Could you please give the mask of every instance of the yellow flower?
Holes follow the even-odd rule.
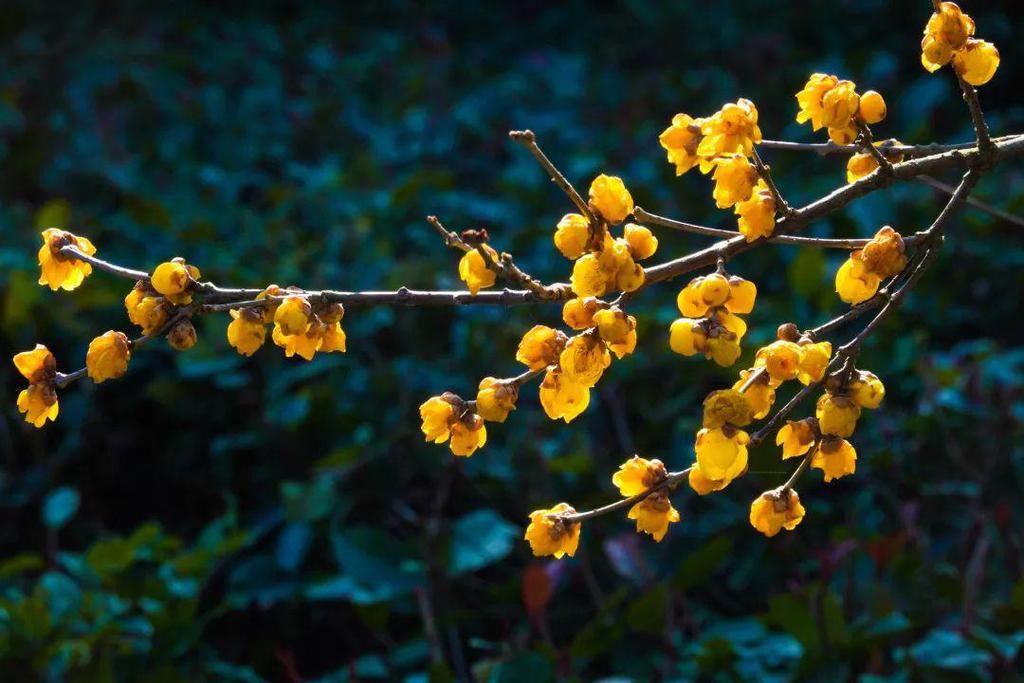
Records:
[[[802,384],[807,385],[822,380],[831,358],[832,346],[830,342],[816,342],[805,341],[799,344],[801,351],[797,378]]]
[[[994,44],[983,40],[970,39],[962,50],[955,52],[952,59],[954,70],[968,83],[974,86],[984,85],[993,77],[1000,63],[1000,55]]]
[[[800,372],[800,365],[802,357],[802,348],[795,343],[785,340],[778,340],[758,350],[755,356],[755,367],[764,367],[772,380],[779,382],[788,381],[797,378]]]
[[[496,273],[488,267],[483,257],[476,248],[472,248],[463,255],[458,265],[459,276],[466,284],[471,294],[475,295],[482,289],[492,286],[496,281]],[[483,248],[495,263],[498,261],[499,257],[496,251],[488,245],[484,243]]]
[[[950,61],[954,52],[965,47],[970,36],[974,35],[975,23],[968,15],[964,14],[954,2],[941,2],[938,11],[932,14],[926,25],[921,45],[922,51],[921,61],[926,70],[933,72]]]
[[[813,73],[802,90],[795,95],[800,109],[795,119],[799,123],[810,121],[815,132],[825,126],[825,114],[823,102],[825,96],[838,82],[837,76],[818,73]]]
[[[47,420],[55,421],[58,415],[59,409],[56,393],[52,385],[45,383],[33,383],[28,388],[21,391],[18,396],[17,401],[18,410],[25,415],[25,421],[40,429]]]
[[[735,203],[734,212],[738,217],[738,231],[743,234],[748,242],[752,242],[760,238],[770,237],[774,231],[776,206],[774,198],[767,185],[763,179],[759,179],[749,199]]]
[[[898,273],[906,266],[905,245],[903,237],[890,226],[883,226],[864,247],[859,254],[859,258],[863,263],[867,271],[881,278],[889,277]]]
[[[670,127],[661,133],[659,137],[659,142],[666,151],[668,162],[675,165],[677,176],[682,175],[695,166],[702,160],[695,154],[702,138],[701,127],[704,119],[695,119],[686,114],[680,113],[673,117]]]
[[[635,455],[631,459],[622,464],[612,477],[612,483],[619,489],[620,495],[626,498],[638,495],[647,491],[667,478],[667,471],[662,461],[656,459],[648,460]]]
[[[632,255],[635,260],[643,260],[653,256],[657,249],[658,245],[658,240],[648,228],[632,223],[627,223],[624,228],[624,238],[628,245]]]
[[[697,149],[698,157],[714,158],[735,153],[748,156],[752,153],[754,144],[762,142],[762,134],[757,124],[758,113],[754,103],[749,100],[741,98],[735,103],[728,103],[712,116],[703,120],[700,131],[704,136]]]
[[[810,467],[823,470],[824,476],[824,481],[829,482],[833,480],[855,472],[857,456],[855,448],[847,440],[838,438],[829,438],[823,440],[812,456]]]
[[[150,278],[150,282],[154,290],[176,305],[190,304],[192,299],[191,292],[195,282],[202,276],[199,269],[194,266],[186,264],[184,258],[178,257],[168,262],[161,263],[153,272]]]
[[[477,412],[487,421],[503,423],[507,418],[510,411],[514,410],[519,393],[519,387],[516,383],[491,377],[485,377],[479,384],[477,398]]]
[[[781,529],[792,530],[802,521],[805,514],[805,510],[800,501],[799,496],[795,490],[791,489],[784,491],[780,489],[763,493],[752,503],[749,516],[751,525],[757,530],[769,538],[778,534]]]
[[[666,535],[670,524],[680,522],[680,514],[672,505],[667,492],[662,489],[653,493],[630,508],[628,518],[636,521],[637,532],[650,534],[656,542],[660,542]]]
[[[858,153],[851,156],[847,162],[846,173],[846,178],[848,183],[852,183],[868,175],[876,170],[879,166],[874,156],[868,153]]]
[[[129,311],[129,317],[135,324],[139,325],[144,335],[148,336],[156,333],[162,329],[169,320],[171,312],[171,305],[164,297],[144,295],[135,307]],[[137,298],[130,293],[129,295],[133,300]],[[125,304],[128,305],[128,297]]]
[[[762,372],[743,393],[746,397],[751,409],[753,419],[763,419],[768,413],[775,402],[775,389],[771,384],[770,377],[766,372]],[[731,388],[738,391],[746,382],[751,373],[756,371],[752,369],[740,371],[740,379]]]
[[[579,545],[581,526],[580,522],[568,522],[560,515],[575,514],[575,509],[563,502],[550,509],[536,510],[530,514],[530,522],[523,538],[528,541],[535,556],[553,556],[559,560],[566,555],[573,557]]]
[[[845,261],[836,274],[835,287],[840,299],[846,303],[857,304],[871,298],[876,292],[880,283],[880,277],[869,271],[859,257],[860,251],[852,253],[850,258]]]
[[[595,313],[592,318],[600,336],[605,342],[612,343],[622,342],[635,327],[635,318],[628,316],[617,306],[600,310]]]
[[[303,334],[310,329],[312,322],[312,308],[308,301],[302,296],[289,296],[279,305],[274,315],[274,322],[281,335],[291,336]]]
[[[847,396],[824,393],[819,399],[816,406],[816,416],[818,420],[820,432],[824,435],[829,435],[843,437],[848,437],[852,435],[861,412],[861,407]]]
[[[420,406],[419,410],[422,423],[421,428],[426,441],[440,444],[448,440],[451,433],[451,425],[459,418],[453,401],[458,399],[452,395],[432,396]]]
[[[462,418],[451,425],[451,437],[449,447],[454,456],[469,457],[479,448],[485,445],[487,436],[486,429],[483,418],[479,415],[474,413],[466,413]]]
[[[599,258],[596,253],[587,253],[575,261],[570,281],[572,291],[579,297],[601,296],[608,291],[609,277],[601,268]]]
[[[707,303],[702,300],[700,284],[703,278],[695,278],[682,289],[677,296],[677,306],[682,315],[691,318],[700,318],[705,316],[709,307]]]
[[[124,333],[117,331],[109,331],[92,340],[87,350],[86,359],[87,374],[95,383],[100,383],[108,379],[114,379],[120,377],[126,373],[131,354],[129,340]]]
[[[53,292],[61,288],[67,291],[71,291],[78,287],[92,271],[92,266],[88,263],[63,254],[59,251],[66,246],[73,246],[86,255],[93,256],[97,250],[90,240],[56,228],[48,228],[42,232],[43,243],[38,252],[38,263],[41,269],[38,284],[49,286]]]
[[[725,304],[731,296],[731,289],[729,280],[723,275],[718,273],[712,273],[700,279],[699,286],[699,292],[702,302],[708,307],[720,306]]]
[[[724,306],[732,313],[737,314],[747,314],[753,311],[757,293],[756,285],[752,281],[746,280],[737,276],[732,276],[728,279],[730,291],[729,297]],[[739,334],[740,338],[744,335]]]
[[[732,207],[738,202],[746,201],[751,197],[758,175],[756,170],[746,157],[741,154],[734,154],[714,159],[715,169],[713,177],[716,183],[713,194],[717,207],[723,209]]]
[[[829,128],[845,129],[850,126],[850,122],[858,110],[860,97],[856,92],[854,83],[848,80],[841,80],[826,92],[822,101],[822,123]]]
[[[704,428],[697,432],[695,444],[696,458],[703,474],[710,479],[734,479],[746,470],[748,455],[746,446],[749,441],[749,435],[744,431],[728,427],[712,429]]]
[[[321,342],[319,352],[327,353],[332,352],[346,352],[347,337],[339,322],[327,323],[323,321],[324,323],[321,329]]]
[[[536,325],[525,333],[518,346],[516,360],[524,364],[531,370],[540,370],[557,362],[562,351],[566,347],[567,337],[564,332],[542,325]]]
[[[620,177],[601,174],[592,181],[589,190],[589,205],[592,210],[608,223],[615,224],[623,221],[633,210],[634,206],[632,197]]]
[[[858,112],[858,116],[861,120],[870,125],[881,122],[885,117],[887,113],[887,109],[885,101],[881,94],[873,90],[869,90],[860,97]]]
[[[705,356],[711,359],[718,365],[722,367],[728,367],[734,364],[741,354],[741,350],[739,342],[734,335],[730,333],[707,337]]]
[[[599,380],[604,371],[611,363],[609,351],[598,335],[584,333],[571,338],[559,356],[559,365],[566,380],[589,388],[594,386]]]
[[[752,410],[746,395],[734,389],[712,391],[703,401],[703,427],[711,429],[721,428],[727,424],[737,427],[747,426],[752,420]]]
[[[539,397],[546,414],[553,420],[562,419],[568,424],[587,408],[590,398],[590,392],[588,387],[570,380],[556,367],[547,371],[539,389]]]
[[[579,297],[568,300],[563,307],[563,322],[574,330],[583,330],[595,326],[594,316],[605,304],[595,297]]]
[[[324,326],[320,324],[310,324],[304,333],[290,335],[285,333],[280,325],[275,325],[272,334],[272,339],[276,345],[284,349],[285,355],[289,358],[298,355],[308,361],[312,360],[317,352],[321,349],[324,337]]]
[[[32,384],[52,382],[56,373],[56,359],[46,346],[38,343],[33,350],[19,353],[13,357],[13,362],[20,374]]]
[[[691,467],[688,476],[688,483],[695,492],[702,496],[713,492],[722,490],[731,483],[732,479],[721,479],[717,480],[709,479],[703,472],[700,467],[699,463],[695,462]]]
[[[676,353],[686,356],[690,356],[705,352],[707,348],[707,336],[701,321],[691,318],[679,318],[670,325],[670,349]]]
[[[642,267],[634,262],[630,255],[622,263],[616,273],[614,283],[616,289],[625,292],[631,292],[640,288],[643,284],[645,280],[645,273]]]
[[[864,408],[875,409],[879,406],[885,395],[885,388],[880,379],[873,372],[860,370],[856,373],[849,385],[850,398],[858,405]]]
[[[786,425],[779,429],[776,435],[776,445],[782,446],[782,460],[803,455],[808,451],[818,438],[816,421],[813,417],[797,421],[787,421]]]
[[[234,309],[230,310],[232,321],[227,328],[227,337],[229,344],[241,354],[247,356],[251,356],[265,343],[266,329],[263,320],[263,313],[259,308],[249,307],[238,310]]]
[[[174,349],[180,351],[186,351],[192,348],[197,342],[197,333],[191,321],[188,318],[177,321],[168,331],[166,337],[168,344]]]
[[[857,127],[851,122],[844,126],[828,128],[828,134],[830,141],[837,145],[848,145],[853,143],[856,139],[859,132]]]
[[[575,260],[585,253],[591,238],[590,226],[586,218],[582,214],[570,213],[562,217],[557,226],[554,236],[554,243],[556,247],[567,259]]]

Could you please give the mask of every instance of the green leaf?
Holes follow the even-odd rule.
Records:
[[[987,680],[987,669],[992,661],[992,655],[982,650],[967,640],[959,632],[940,628],[932,631],[923,639],[909,648],[910,658],[921,667],[939,669],[956,672],[971,676],[979,680]]]
[[[512,550],[520,531],[519,527],[502,518],[497,512],[491,509],[482,509],[467,514],[455,521],[452,528],[448,567],[449,574],[454,576],[473,571],[497,562],[505,558]]]
[[[80,502],[80,496],[74,487],[63,486],[50,493],[44,501],[42,511],[42,522],[51,529],[59,529],[72,519],[78,509]]]
[[[672,584],[674,588],[685,590],[700,585],[712,575],[733,553],[734,543],[732,536],[716,536],[715,538],[687,555],[680,563],[672,579]]]
[[[94,544],[86,554],[86,561],[100,576],[107,576],[122,571],[133,563],[135,556],[135,546],[129,541],[123,538],[118,537],[100,541]]]
[[[664,634],[669,596],[667,587],[663,584],[658,584],[630,604],[626,616],[627,626],[634,632],[652,635]]]

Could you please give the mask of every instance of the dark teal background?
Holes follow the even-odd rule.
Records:
[[[729,385],[782,321],[810,328],[843,310],[831,282],[843,254],[778,246],[742,254],[728,269],[758,283],[760,294],[740,363],[730,370],[670,353],[667,341],[680,281],[651,287],[630,306],[639,321],[639,348],[606,373],[586,414],[568,426],[546,419],[530,386],[506,424],[489,426],[489,444],[468,461],[421,441],[416,406],[446,389],[471,396],[480,377],[516,375],[515,345],[530,325],[559,321],[558,306],[447,309],[349,308],[349,353],[292,362],[271,346],[247,361],[226,345],[226,317],[201,320],[198,345],[185,355],[159,347],[138,352],[125,378],[98,386],[83,381],[62,392],[59,422],[37,431],[22,422],[13,404],[23,381],[5,360],[0,445],[0,675],[4,680],[161,681],[523,680],[592,679],[612,674],[637,680],[1011,680],[1024,642],[1022,388],[1022,229],[968,207],[949,225],[946,251],[900,312],[866,345],[861,364],[883,377],[888,399],[860,422],[857,475],[826,485],[815,471],[800,483],[807,517],[797,531],[766,540],[747,524],[748,502],[788,474],[770,443],[752,453],[751,473],[714,497],[675,494],[683,519],[660,545],[635,534],[623,514],[589,522],[575,560],[537,563],[520,537],[529,511],[565,500],[583,509],[614,499],[611,472],[634,452],[686,467],[705,393]],[[201,3],[5,5],[0,23],[0,357],[46,343],[66,371],[80,366],[92,336],[128,325],[121,302],[131,283],[98,271],[75,293],[53,293],[35,284],[39,228],[56,224],[92,238],[102,257],[143,269],[180,254],[220,284],[349,288],[458,288],[456,261],[422,219],[436,213],[450,228],[487,227],[495,245],[545,281],[567,280],[569,268],[550,243],[555,223],[571,207],[506,131],[527,126],[582,191],[597,172],[621,175],[643,208],[692,221],[732,228],[733,215],[714,209],[710,182],[695,171],[677,180],[656,138],[676,112],[704,115],[743,95],[756,101],[766,138],[824,141],[795,122],[795,94],[812,71],[832,71],[885,94],[890,114],[875,135],[915,142],[970,140],[970,121],[949,69],[928,76],[917,60],[927,1],[853,3],[369,3],[204,7]],[[1024,129],[1020,20],[1011,3],[968,3],[981,36],[998,44],[1004,61],[980,96],[996,135]],[[880,191],[809,229],[813,235],[867,236],[886,223],[906,233],[928,226],[943,197],[920,184]],[[781,190],[800,205],[844,182],[842,161],[767,150]],[[1007,164],[981,181],[976,197],[1023,214],[1021,165]],[[527,616],[521,592],[526,568],[549,577],[555,592],[541,619]],[[707,239],[660,232],[659,261],[708,244]]]

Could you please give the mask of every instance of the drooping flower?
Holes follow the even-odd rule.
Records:
[[[795,95],[799,106],[799,111],[795,119],[799,123],[811,121],[813,130],[817,131],[826,125],[826,113],[824,109],[824,96],[840,81],[836,76],[814,72],[810,77],[803,89]]]
[[[760,238],[767,238],[773,234],[775,223],[776,204],[773,195],[763,179],[759,179],[749,199],[735,203],[734,211],[738,218],[738,229],[748,242],[752,242]]]
[[[487,436],[484,420],[479,414],[468,412],[451,425],[450,449],[454,456],[469,457],[479,448],[485,445]]]
[[[421,430],[424,434],[426,441],[436,443],[443,443],[449,439],[451,432],[451,425],[458,417],[454,395],[447,394],[431,397],[419,407],[421,419]]]
[[[459,278],[464,281],[471,294],[475,295],[482,289],[487,288],[495,284],[497,275],[495,271],[490,269],[478,249],[472,248],[463,255],[458,265]],[[499,258],[498,253],[487,244],[483,244],[482,248],[490,257],[495,264]]]
[[[13,357],[13,363],[21,375],[32,384],[52,381],[55,376],[57,364],[54,356],[47,347],[38,343],[33,350],[19,353]]]
[[[686,114],[681,113],[674,116],[670,126],[659,137],[659,142],[666,151],[668,162],[675,165],[677,176],[682,175],[702,161],[696,152],[703,136],[701,130],[703,119],[695,119]]]
[[[847,396],[825,393],[819,399],[816,406],[816,414],[821,434],[842,437],[850,437],[854,431],[861,412],[861,407]]]
[[[799,345],[791,341],[780,339],[758,350],[755,356],[755,367],[764,367],[771,379],[779,383],[798,378],[800,367],[802,356],[802,350]]]
[[[539,389],[539,396],[541,404],[549,418],[554,420],[563,419],[566,423],[570,422],[583,412],[589,404],[590,396],[590,391],[588,387],[567,378],[562,371],[557,368],[552,368],[547,371]]]
[[[797,344],[801,350],[797,378],[802,384],[807,385],[822,380],[831,359],[832,347],[831,343],[826,341],[820,342],[812,342],[806,339]]]
[[[308,300],[302,296],[288,296],[278,307],[274,315],[275,331],[279,331],[281,335],[290,336],[303,334],[313,325],[312,308]]]
[[[166,338],[170,347],[178,351],[186,351],[192,348],[197,342],[197,334],[193,323],[187,318],[183,318],[174,323],[167,332]]]
[[[1000,63],[1000,55],[995,45],[983,40],[969,39],[963,49],[954,53],[952,60],[954,70],[968,83],[974,86],[983,85],[990,81],[996,72]]]
[[[705,329],[700,320],[689,318],[678,318],[670,325],[670,347],[672,351],[684,356],[690,356],[705,352],[707,348],[707,338]]]
[[[697,493],[702,496],[714,492],[722,490],[731,483],[732,479],[711,479],[707,477],[701,469],[699,463],[695,462],[691,467],[688,476],[688,482],[691,488]]]
[[[628,498],[645,492],[665,480],[667,476],[667,471],[661,460],[655,459],[650,460],[634,455],[631,459],[622,464],[612,477],[612,482],[619,490],[621,496]]]
[[[680,522],[680,513],[673,507],[666,491],[662,489],[653,493],[631,507],[628,513],[628,518],[636,521],[637,532],[650,534],[656,542],[660,542],[666,535],[670,524]]]
[[[751,196],[758,178],[757,172],[746,156],[739,153],[716,158],[714,162],[715,166],[713,177],[716,183],[712,194],[717,207],[723,209],[733,207],[736,203],[748,200]]]
[[[624,233],[623,237],[628,245],[630,252],[635,260],[643,260],[652,256],[656,253],[658,245],[658,240],[649,228],[632,223],[627,223],[624,228]]]
[[[582,214],[570,213],[563,216],[558,223],[554,236],[554,243],[559,252],[568,259],[573,260],[577,259],[586,252],[591,239],[591,230],[588,220]]]
[[[633,212],[634,206],[632,197],[620,177],[601,174],[592,181],[589,190],[589,208],[610,224],[616,224],[622,222],[627,216]]]
[[[17,398],[17,406],[19,411],[25,414],[25,421],[38,428],[43,427],[47,420],[55,421],[59,412],[59,407],[56,392],[52,385],[45,383],[36,383],[21,391]]]
[[[881,278],[889,277],[898,273],[906,266],[905,245],[903,237],[890,226],[882,226],[861,251],[859,257],[868,271]]]
[[[849,441],[841,438],[824,438],[817,448],[811,458],[810,467],[823,470],[825,483],[855,472],[857,456],[855,449]]]
[[[199,269],[192,265],[187,264],[183,258],[177,257],[170,261],[162,263],[156,267],[150,277],[150,282],[154,290],[175,305],[183,305],[191,303],[194,286],[201,276]]]
[[[514,410],[519,393],[519,385],[514,382],[506,380],[500,380],[493,377],[485,377],[479,384],[477,398],[477,412],[487,421],[503,423],[507,418],[510,411]]]
[[[752,420],[752,410],[746,395],[734,389],[712,391],[705,399],[703,403],[703,427],[711,429],[720,428],[728,424],[734,427],[742,427],[748,425]]]
[[[950,62],[955,52],[965,48],[969,37],[974,35],[975,23],[969,15],[964,14],[954,2],[941,2],[937,11],[931,15],[926,25],[921,45],[922,50],[921,61],[926,70],[933,72]]]
[[[610,365],[611,361],[608,349],[602,341],[599,335],[584,333],[571,338],[559,356],[559,365],[564,376],[568,381],[587,387],[593,387],[599,380],[605,369]]]
[[[77,288],[92,271],[92,267],[89,263],[61,253],[61,249],[66,246],[72,246],[88,256],[93,256],[96,252],[96,248],[88,239],[57,228],[48,228],[41,233],[43,243],[38,252],[38,262],[40,269],[39,284],[48,286],[53,292],[60,289],[71,291]]]
[[[858,111],[860,98],[856,91],[856,85],[850,80],[840,80],[830,89],[826,92],[822,100],[822,121],[825,126],[831,129],[845,129],[850,127],[852,119]]]
[[[766,371],[761,371],[744,392],[751,409],[753,419],[762,419],[770,412],[775,400],[775,389],[772,385],[772,380]],[[740,379],[733,385],[732,389],[739,390],[747,381],[751,373],[756,372],[756,368],[740,371]]]
[[[596,297],[579,297],[568,300],[563,307],[563,322],[574,330],[584,330],[595,326],[594,315],[603,308],[606,304]]]
[[[247,356],[252,356],[265,343],[266,335],[266,328],[263,317],[263,312],[258,308],[250,307],[239,309],[231,309],[230,314],[232,321],[227,328],[227,337],[229,344],[241,354]]]
[[[879,378],[870,371],[861,370],[855,373],[849,384],[849,396],[855,403],[863,408],[872,409],[877,409],[885,395],[885,387]]]
[[[272,333],[272,339],[276,345],[284,349],[285,356],[289,358],[297,355],[308,361],[313,359],[322,346],[326,326],[318,321],[312,321],[306,330],[297,334],[286,334],[280,324],[275,324]]]
[[[885,117],[887,113],[887,107],[884,99],[881,94],[873,90],[869,90],[860,96],[859,106],[857,114],[859,119],[870,125],[881,122]]]
[[[778,489],[762,493],[752,504],[750,511],[750,523],[754,528],[768,537],[772,537],[778,534],[782,529],[793,530],[802,520],[805,515],[805,510],[796,491],[792,489]]]
[[[776,444],[782,447],[782,459],[787,459],[805,454],[818,439],[818,431],[816,418],[808,418],[797,421],[788,421],[786,425],[779,429],[776,435]]]
[[[523,538],[528,541],[534,556],[554,556],[557,560],[566,555],[573,557],[578,547],[580,537],[581,523],[573,521],[567,521],[563,515],[575,514],[575,509],[564,501],[550,509],[536,510],[530,514],[530,521]]]
[[[877,291],[881,281],[879,277],[867,269],[860,257],[860,251],[855,251],[842,265],[836,273],[835,284],[836,291],[842,301],[852,304],[857,304],[871,298]]]
[[[524,364],[531,370],[540,370],[556,363],[568,340],[564,332],[544,325],[536,325],[525,333],[518,346],[516,360]]]
[[[750,440],[747,432],[729,427],[712,429],[704,428],[698,431],[695,443],[696,458],[703,474],[710,479],[734,479],[745,471],[748,459],[747,446]]]
[[[94,382],[98,383],[123,376],[126,372],[131,355],[131,345],[126,335],[118,331],[108,331],[92,340],[87,350],[86,359],[87,374]]]

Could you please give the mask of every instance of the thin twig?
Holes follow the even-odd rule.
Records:
[[[857,125],[859,132],[859,136],[858,143],[862,149],[872,156],[878,165],[879,171],[885,175],[891,175],[893,171],[892,164],[879,148],[874,145],[873,135],[869,126],[865,123],[858,120]]]
[[[551,180],[562,189],[583,216],[587,218],[591,225],[596,225],[596,220],[587,203],[566,178],[553,164],[539,147],[536,141],[536,135],[530,130],[514,131],[509,131],[509,138],[526,147],[548,174]]]
[[[851,155],[862,151],[860,146],[855,144],[845,145],[838,145],[832,142],[822,143],[805,143],[788,141],[768,140],[762,140],[758,145],[763,148],[803,152],[812,152],[822,156],[837,154],[844,154]],[[884,141],[878,146],[882,150],[902,153],[905,157],[932,155],[957,150],[965,150],[977,147],[977,141],[949,144],[938,143],[916,144],[900,144]],[[1020,137],[1020,133],[993,138],[993,142],[1000,142]]]
[[[988,213],[1004,221],[1019,227],[1024,227],[1024,218],[1015,215],[1005,210],[999,208],[968,195],[965,201],[968,205]],[[926,175],[921,175],[916,178],[916,180],[932,188],[949,195],[955,191],[955,187],[930,176]]]
[[[681,471],[669,473],[665,479],[639,494],[619,500],[601,507],[586,511],[567,514],[553,514],[567,522],[579,522],[632,506],[642,501],[655,492],[662,489],[675,486],[680,480],[689,474],[692,467]]]
[[[985,119],[975,87],[965,81],[960,75],[955,74],[963,94],[963,98],[969,109],[977,139],[977,146],[985,156],[991,155],[995,149],[995,145],[991,139],[989,129]]]

